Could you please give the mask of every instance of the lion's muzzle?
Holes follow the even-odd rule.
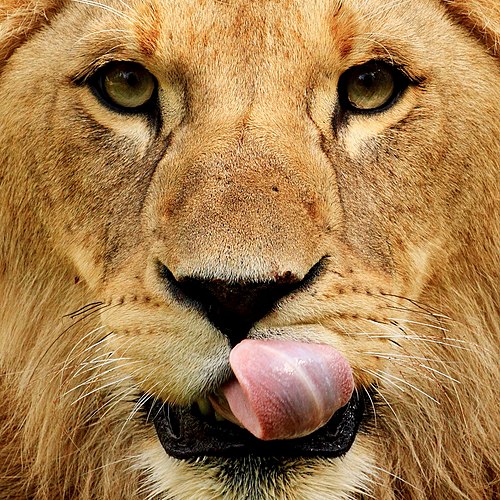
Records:
[[[158,263],[158,274],[170,294],[179,302],[200,312],[227,337],[232,348],[229,359],[233,376],[216,393],[209,396],[212,407],[220,418],[209,418],[198,410],[196,404],[190,409],[154,402],[148,413],[154,423],[161,443],[170,455],[181,459],[207,455],[282,454],[289,456],[317,455],[322,456],[340,456],[349,449],[355,437],[364,409],[363,401],[354,390],[354,378],[349,363],[340,352],[330,346],[298,341],[274,339],[245,339],[253,325],[289,296],[308,287],[321,277],[328,257],[321,258],[304,276],[290,271],[259,282],[191,276],[176,277],[165,265]]]

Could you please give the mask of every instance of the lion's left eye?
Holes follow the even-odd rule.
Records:
[[[339,80],[338,91],[340,103],[343,108],[349,111],[362,113],[382,111],[394,103],[408,85],[409,81],[407,77],[397,68],[382,61],[375,60],[364,64],[357,66],[351,68],[342,74]]]
[[[112,62],[101,68],[95,76],[91,84],[92,88],[105,103],[109,106],[120,111],[132,112],[141,110],[154,96],[157,84],[156,80],[152,74],[140,64],[133,62]]]

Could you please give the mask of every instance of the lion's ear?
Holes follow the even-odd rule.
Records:
[[[66,0],[0,0],[0,69],[17,47],[18,47],[36,30],[48,22],[49,19],[62,7]]]
[[[500,0],[443,0],[451,16],[468,29],[479,39],[485,43],[488,51],[492,54],[497,56],[500,55]]]

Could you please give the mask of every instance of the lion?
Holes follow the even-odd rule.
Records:
[[[498,499],[499,447],[498,195],[500,146],[500,8],[496,0],[255,0],[0,0],[0,395],[0,499],[381,499]]]

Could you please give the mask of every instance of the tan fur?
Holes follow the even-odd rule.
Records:
[[[494,499],[499,495],[498,336],[498,222],[500,75],[498,62],[499,14],[498,1],[248,0],[130,0],[126,1],[0,0],[0,496],[6,499],[111,499],[159,498],[342,499]],[[359,434],[351,450],[341,459],[259,459],[179,461],[165,455],[151,426],[138,416],[136,401],[145,390],[172,403],[188,404],[217,387],[228,374],[228,343],[224,336],[198,312],[187,308],[166,294],[155,270],[159,259],[177,276],[266,280],[290,270],[301,278],[324,255],[328,255],[327,270],[312,288],[288,297],[250,331],[254,338],[284,338],[332,344],[349,359],[359,389],[376,384],[375,417]],[[339,75],[351,66],[389,55],[423,81],[383,114],[356,117],[337,130],[331,125]],[[163,125],[156,135],[142,117],[122,116],[101,106],[80,79],[109,60],[135,60],[146,66],[160,81]]]

